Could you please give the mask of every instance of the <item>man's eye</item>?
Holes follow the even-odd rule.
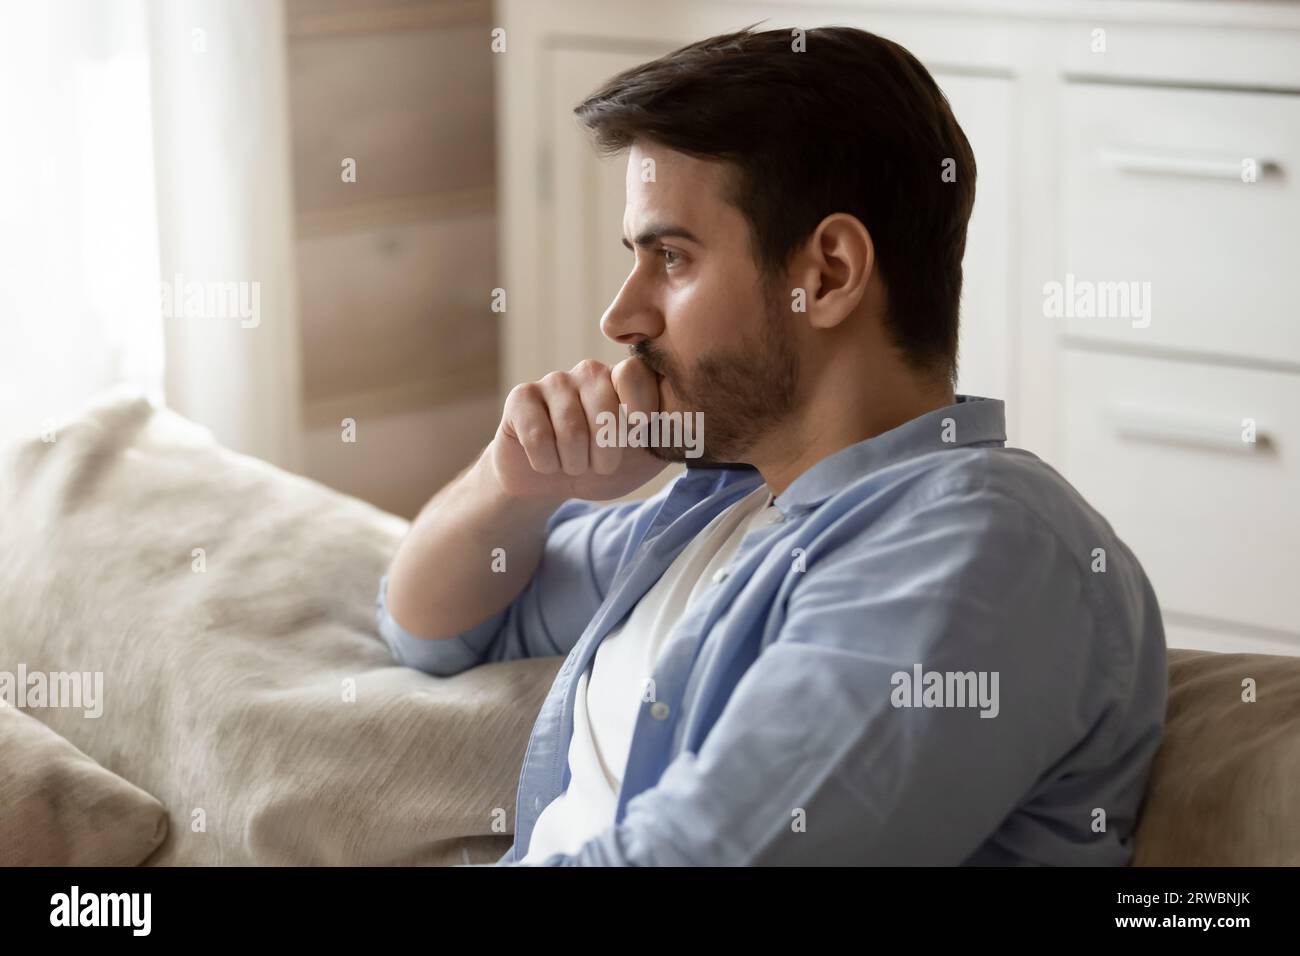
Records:
[[[674,250],[665,247],[658,250],[664,259],[666,266],[671,267],[680,264],[682,257],[680,253]]]

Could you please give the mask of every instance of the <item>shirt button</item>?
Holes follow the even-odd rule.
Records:
[[[669,706],[665,703],[661,701],[657,701],[652,706],[650,710],[651,716],[656,720],[665,720],[669,714],[670,710]]]
[[[729,575],[729,569],[725,568],[719,568],[712,577],[712,581],[716,584],[723,582]]]

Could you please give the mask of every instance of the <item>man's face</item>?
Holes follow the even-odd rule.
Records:
[[[628,154],[623,242],[633,251],[632,271],[602,318],[601,329],[608,338],[627,345],[660,379],[660,410],[668,412],[703,412],[704,459],[719,462],[742,461],[747,450],[795,409],[799,367],[788,296],[781,283],[764,283],[751,252],[748,226],[741,212],[725,200],[728,169],[724,164],[697,159],[653,143],[637,141]],[[651,448],[663,460],[685,461],[684,448]]]

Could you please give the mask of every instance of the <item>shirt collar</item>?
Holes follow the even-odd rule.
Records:
[[[927,413],[880,434],[846,447],[820,460],[796,478],[774,501],[784,515],[814,507],[870,472],[929,452],[984,445],[1006,445],[1005,404],[1002,400],[958,394],[955,403]],[[709,464],[693,465],[688,461],[687,468],[706,470],[746,470],[757,475],[757,469],[747,464]]]

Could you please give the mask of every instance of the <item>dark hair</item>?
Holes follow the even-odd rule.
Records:
[[[750,28],[698,42],[617,75],[574,109],[604,154],[618,153],[640,137],[690,155],[727,161],[737,169],[727,199],[746,216],[759,269],[769,280],[783,272],[795,250],[827,215],[842,211],[856,216],[872,235],[888,302],[887,331],[907,361],[916,369],[955,377],[962,260],[976,185],[973,153],[945,98],[927,70],[902,46],[868,32],[843,26],[804,30],[806,52],[795,52],[795,33],[787,30],[754,31]]]

